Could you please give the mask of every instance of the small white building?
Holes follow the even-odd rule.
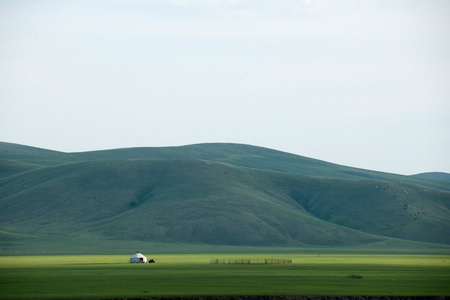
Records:
[[[147,257],[138,252],[130,258],[130,263],[147,263]]]

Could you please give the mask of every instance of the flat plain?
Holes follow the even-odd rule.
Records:
[[[450,255],[352,254],[278,254],[274,253],[242,254],[170,254],[146,255],[156,260],[156,264],[131,264],[127,261],[131,255],[51,255],[29,256],[0,256],[0,299],[59,299],[70,298],[85,299],[206,296],[273,295],[332,295],[419,296],[450,296]],[[242,265],[209,264],[212,258],[249,258],[253,259],[272,258],[292,258],[293,264]]]

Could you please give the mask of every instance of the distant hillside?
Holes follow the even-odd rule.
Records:
[[[445,181],[450,181],[450,175],[449,173],[439,172],[429,172],[427,173],[422,173],[414,175],[413,176],[415,177],[427,179]]]
[[[416,184],[406,183],[409,177],[348,168],[268,149],[236,144],[209,144],[163,148],[140,148],[69,154],[2,144],[4,151],[0,150],[2,161],[18,171],[0,178],[0,240],[13,242],[33,237],[41,239],[75,237],[86,239],[131,240],[221,245],[278,246],[338,246],[363,245],[395,238],[412,241],[450,244],[450,192],[443,191],[447,183],[411,177]],[[424,187],[428,184],[440,186],[441,190]],[[372,178],[366,174],[374,174],[382,179]],[[143,156],[164,157],[160,158],[142,158]],[[301,175],[301,171],[315,175]]]

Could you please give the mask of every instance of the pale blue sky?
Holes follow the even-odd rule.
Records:
[[[1,0],[0,5],[0,140],[62,151],[76,151],[143,146],[173,146],[206,142],[235,142],[267,147],[349,166],[405,174],[433,171],[450,171],[450,1],[272,0],[245,1],[235,0],[109,0],[71,1]]]

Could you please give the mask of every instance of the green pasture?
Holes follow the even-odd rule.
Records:
[[[159,296],[171,297],[180,296],[269,295],[367,295],[390,296],[450,296],[450,255],[397,255],[327,254],[250,254],[175,254],[147,256],[156,260],[156,264],[128,264],[129,255],[116,255],[0,256],[0,299],[6,299],[119,298],[131,298]],[[210,264],[211,258],[291,258],[294,263],[282,265],[222,265]],[[353,278],[349,275],[357,275],[363,278]]]

